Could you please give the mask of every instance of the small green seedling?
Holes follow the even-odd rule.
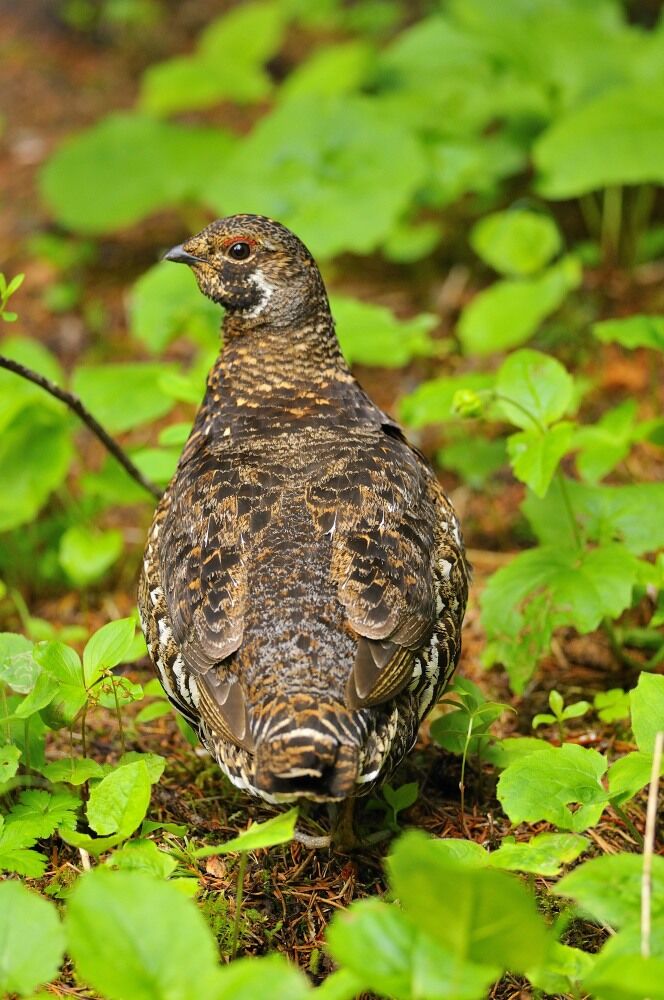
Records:
[[[582,700],[565,706],[562,695],[556,690],[552,690],[549,695],[549,705],[552,713],[539,713],[533,718],[532,726],[534,730],[541,725],[557,725],[561,744],[565,741],[565,722],[571,719],[583,717],[591,708],[590,702]]]
[[[19,289],[23,282],[25,275],[21,273],[17,275],[8,282],[7,281],[4,274],[0,271],[0,316],[4,322],[11,323],[17,321],[17,314],[6,309],[7,304],[12,295]]]

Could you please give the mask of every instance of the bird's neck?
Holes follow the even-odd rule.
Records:
[[[209,376],[207,392],[199,419],[209,427],[223,424],[248,433],[267,424],[281,425],[286,429],[327,418],[337,420],[339,414],[348,408],[359,389],[341,353],[328,308],[316,311],[293,326],[272,325],[269,321],[257,323],[255,318],[227,314],[223,327],[224,347]]]

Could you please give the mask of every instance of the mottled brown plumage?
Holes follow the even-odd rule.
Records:
[[[174,476],[156,512],[145,554],[138,599],[150,654],[172,703],[187,717],[235,785],[270,801],[338,800],[364,793],[386,778],[414,742],[419,723],[443,689],[457,664],[468,577],[458,522],[429,465],[406,441],[397,425],[368,399],[341,357],[322,279],[311,255],[293,233],[269,219],[246,215],[219,220],[166,256],[190,265],[202,292],[226,308],[223,350],[209,377],[207,391]]]

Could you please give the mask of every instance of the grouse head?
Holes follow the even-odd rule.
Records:
[[[314,259],[301,241],[286,227],[266,217],[248,214],[240,214],[217,220],[164,255],[166,260],[188,264],[192,269],[200,289],[206,296],[223,306],[229,314],[246,318],[256,325],[289,326],[310,314],[313,307],[328,306],[321,277]]]

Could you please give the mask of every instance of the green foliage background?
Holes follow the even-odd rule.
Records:
[[[207,24],[190,51],[145,68],[133,108],[116,111],[60,144],[39,173],[40,195],[54,225],[32,240],[30,252],[60,274],[46,302],[53,313],[81,306],[83,276],[103,242],[165,220],[175,243],[216,216],[245,210],[275,216],[302,236],[325,271],[343,352],[352,364],[409,370],[397,408],[412,437],[425,432],[447,477],[486,497],[515,482],[522,484],[520,552],[489,578],[481,599],[485,665],[505,668],[513,692],[522,695],[562,627],[584,635],[601,629],[624,663],[645,671],[618,711],[631,721],[636,749],[618,760],[567,741],[565,725],[590,709],[552,698],[544,723],[559,726],[561,746],[534,739],[494,741],[489,726],[503,712],[470,685],[457,687],[454,709],[434,722],[432,737],[454,753],[477,752],[502,772],[497,797],[513,824],[546,822],[559,830],[490,852],[471,842],[430,841],[410,832],[393,848],[388,867],[391,888],[401,907],[378,900],[357,903],[329,929],[329,951],[341,967],[317,992],[343,998],[367,989],[398,998],[481,998],[505,970],[525,976],[536,990],[619,1000],[663,996],[664,926],[657,910],[649,955],[639,939],[636,855],[592,859],[565,876],[556,889],[579,909],[618,931],[597,956],[560,942],[566,920],[544,921],[528,888],[502,869],[555,876],[589,846],[584,834],[609,806],[622,810],[652,777],[655,732],[664,728],[664,640],[664,486],[661,482],[663,317],[654,307],[614,316],[600,283],[651,265],[664,245],[664,228],[656,216],[664,170],[664,22],[640,24],[618,0],[430,0],[413,11],[396,0],[259,0],[237,3]],[[0,761],[9,808],[0,839],[0,863],[30,879],[44,874],[36,840],[53,834],[96,857],[115,848],[110,865],[82,877],[68,902],[64,933],[51,906],[11,882],[1,887],[18,923],[0,930],[1,942],[25,921],[43,932],[41,963],[31,964],[17,945],[0,947],[0,983],[23,996],[53,976],[65,945],[83,979],[110,998],[249,995],[268,974],[294,999],[311,991],[303,977],[275,957],[218,970],[209,932],[173,875],[172,856],[149,841],[145,815],[163,763],[126,758],[106,772],[88,757],[73,760],[66,775],[44,759],[44,733],[82,723],[88,708],[142,699],[140,686],[118,686],[114,665],[142,654],[132,621],[114,623],[118,645],[104,660],[92,637],[81,660],[66,643],[80,638],[29,614],[21,590],[99,587],[121,571],[125,554],[122,532],[108,524],[107,512],[127,506],[147,521],[150,502],[112,459],[85,473],[75,459],[79,428],[58,403],[6,371],[0,371],[0,480],[13,485],[0,493],[0,595],[18,609],[28,638],[2,636],[0,676],[6,685],[6,738]],[[158,262],[135,278],[126,302],[132,357],[120,362],[106,342],[104,315],[86,314],[95,342],[69,375],[40,341],[9,331],[1,351],[74,389],[108,430],[122,436],[141,470],[163,485],[172,473],[218,347],[220,312],[200,296],[188,272]],[[617,351],[645,351],[656,378],[648,395],[605,403],[591,361],[608,343]],[[152,906],[181,918],[183,956],[197,954],[200,978],[192,981],[169,952],[170,926],[158,924],[141,955],[112,916],[122,897],[137,928]],[[158,2],[106,3],[62,3],[61,14],[82,31],[101,21],[137,25],[167,16]],[[378,273],[414,290],[408,310],[349,296],[355,275]],[[455,254],[478,278],[451,324],[438,310],[441,283]],[[21,292],[5,278],[0,286],[0,313],[11,324]],[[412,794],[390,789],[385,798],[393,827]],[[643,451],[652,458],[652,482],[631,475],[630,459]],[[20,792],[20,776],[37,768],[48,788]],[[602,885],[620,885],[624,904],[609,913]],[[100,933],[122,960],[105,962],[95,950]],[[87,922],[103,908],[111,915],[93,939]],[[159,698],[142,709],[146,721],[169,709]]]

